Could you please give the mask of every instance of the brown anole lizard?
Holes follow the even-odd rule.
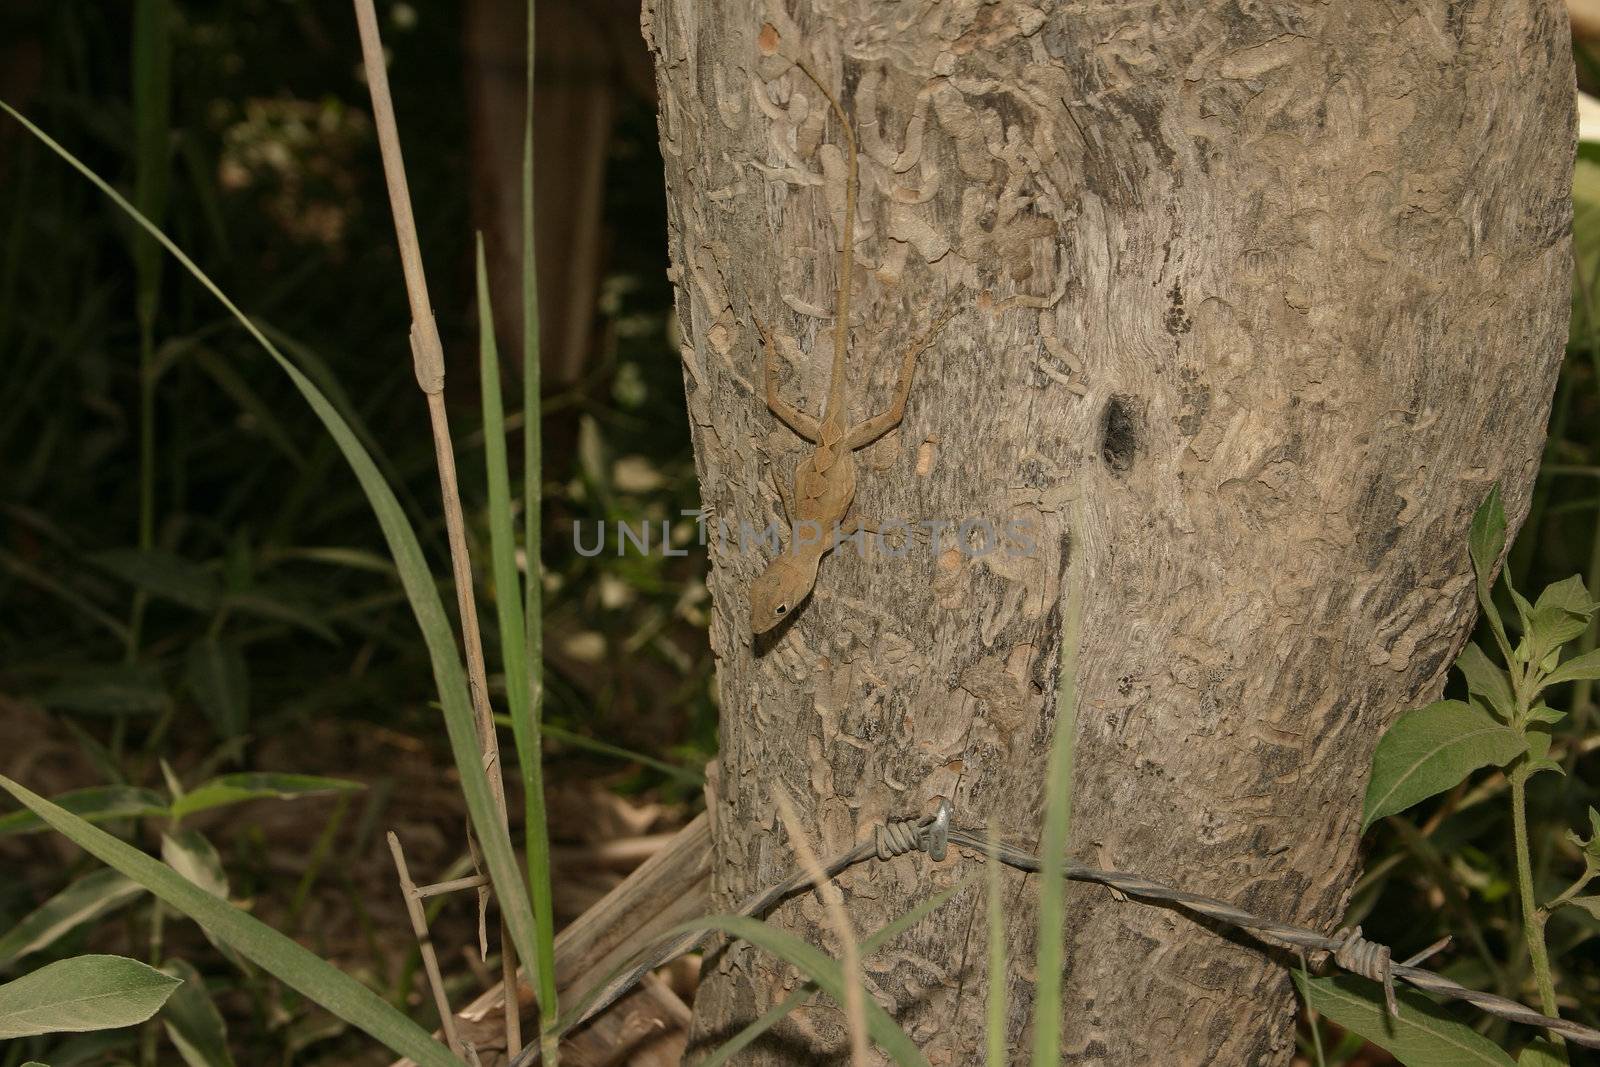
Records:
[[[795,63],[827,100],[842,129],[847,153],[847,183],[835,304],[832,364],[826,403],[820,420],[799,410],[779,395],[774,369],[774,341],[768,328],[757,319],[764,349],[765,402],[774,415],[816,448],[795,467],[793,501],[785,501],[790,528],[789,546],[753,581],[749,595],[752,632],[760,635],[789,617],[813,590],[822,557],[837,545],[837,531],[848,533],[873,527],[857,518],[845,523],[856,493],[856,475],[853,452],[878,439],[902,421],[917,358],[955,312],[949,307],[926,333],[904,352],[892,404],[884,411],[852,426],[846,409],[844,367],[848,341],[858,175],[857,146],[850,120],[833,94],[806,62]]]

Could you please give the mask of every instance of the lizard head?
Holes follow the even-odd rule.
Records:
[[[772,561],[752,584],[749,594],[752,633],[759,634],[768,631],[792,615],[811,592],[816,580],[821,557],[819,553],[796,553],[786,552]]]

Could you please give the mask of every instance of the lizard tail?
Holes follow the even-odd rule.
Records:
[[[850,300],[854,261],[854,239],[857,199],[858,168],[856,139],[850,119],[835,96],[806,61],[800,58],[795,63],[825,97],[838,120],[845,141],[847,157],[847,176],[844,225],[840,240],[841,247],[835,303],[834,350],[826,407],[823,414],[826,419],[838,418],[842,426],[849,422],[840,409],[845,393],[844,368],[850,318]]]

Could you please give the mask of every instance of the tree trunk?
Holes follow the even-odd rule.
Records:
[[[643,26],[657,66],[685,378],[703,499],[732,532],[779,516],[773,477],[786,482],[808,447],[765,408],[757,316],[778,334],[781,391],[815,416],[828,385],[830,319],[845,192],[842,131],[793,59],[803,57],[850,111],[862,145],[848,397],[854,419],[886,407],[900,351],[952,296],[961,310],[921,359],[903,426],[858,454],[858,511],[867,518],[1028,524],[987,556],[966,545],[859,556],[849,545],[824,559],[814,595],[784,627],[752,640],[745,595],[769,553],[713,546],[711,634],[723,707],[721,777],[713,809],[721,905],[785,875],[794,857],[775,818],[774,783],[795,800],[824,853],[852,842],[885,816],[919,813],[949,796],[962,826],[994,820],[1020,845],[1038,841],[1066,569],[1083,567],[1085,585],[1072,856],[1238,902],[1259,913],[1332,930],[1357,869],[1360,803],[1375,739],[1397,713],[1436,694],[1474,615],[1465,537],[1472,510],[1499,479],[1514,521],[1525,512],[1567,324],[1574,85],[1565,13],[1555,0],[1355,1],[1309,7],[1230,2],[1035,8],[1020,2],[877,5],[649,0]],[[1077,886],[1069,899],[1064,1028],[1071,1063],[1287,1063],[1293,1005],[1284,960],[1184,917]],[[866,964],[869,986],[937,1065],[978,1062],[986,982],[981,894],[969,890]],[[741,943],[709,959],[696,1005],[696,1048],[712,1048],[795,985],[793,970]],[[856,931],[867,933],[973,868],[970,858],[909,856],[856,868],[841,880]],[[1009,1041],[1021,1048],[1032,1018],[1035,881],[1012,874],[1007,878]],[[822,997],[745,1056],[748,1063],[844,1062],[841,1010]],[[774,919],[838,955],[839,943],[813,894],[779,908]],[[1087,526],[1070,546],[1063,532],[1076,495]]]

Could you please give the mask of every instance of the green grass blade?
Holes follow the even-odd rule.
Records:
[[[1046,806],[1041,852],[1033,1055],[1033,1067],[1054,1067],[1061,1062],[1061,974],[1064,954],[1066,885],[1064,875],[1070,826],[1073,782],[1073,761],[1076,732],[1076,680],[1086,563],[1082,539],[1081,502],[1074,502],[1069,548],[1078,558],[1069,561],[1068,587],[1063,612],[1054,733],[1046,774]]]
[[[998,825],[992,818],[988,828],[989,847],[986,858],[986,896],[988,939],[988,994],[986,1004],[986,1038],[987,1060],[989,1067],[1007,1067],[1008,1051],[1006,1028],[1007,1010],[1006,986],[1007,974],[1005,916],[1002,894],[1001,865],[998,856]]]
[[[502,399],[498,349],[495,336],[482,232],[476,238],[476,271],[480,344],[480,372],[488,494],[492,573],[504,668],[509,722],[513,730],[523,787],[526,792],[533,776],[529,766],[539,755],[530,747],[529,710],[531,704],[521,582],[515,563],[516,539],[512,521],[504,409]]]
[[[508,716],[513,731],[524,804],[525,852],[528,882],[534,901],[535,932],[538,955],[533,958],[541,1006],[548,1000],[550,1021],[556,1017],[553,911],[550,901],[551,872],[543,788],[541,727],[533,705],[534,674],[530,667],[521,582],[515,562],[516,538],[511,512],[510,478],[499,362],[482,234],[477,236],[476,259],[480,342],[480,371],[488,490],[492,571],[506,685]]]
[[[151,789],[122,785],[87,787],[57,795],[53,802],[69,812],[92,822],[102,822],[117,819],[168,816],[170,811],[166,798]],[[44,828],[46,824],[31,812],[23,810],[0,815],[0,836],[18,833],[30,833]]]
[[[598,754],[629,762],[635,762],[655,770],[674,779],[687,786],[696,788],[703,787],[705,783],[704,775],[691,768],[671,763],[643,753],[583,735],[549,723],[541,722],[539,728],[542,736],[547,736],[558,742]],[[511,717],[506,715],[495,715],[496,724],[513,726]]]
[[[164,215],[168,196],[171,95],[171,45],[169,0],[138,0],[134,7],[132,47],[135,161],[134,202],[145,216],[157,221]],[[147,235],[134,233],[133,242],[138,295],[138,312],[141,323],[153,319],[159,295],[161,264],[160,245]]]
[[[806,982],[796,989],[787,997],[773,1006],[716,1049],[713,1053],[700,1063],[698,1067],[721,1067],[778,1024],[791,1013],[807,1002],[819,989],[814,982]]]
[[[365,986],[284,935],[184,878],[166,865],[1,775],[0,786],[45,822],[93,856],[139,884],[277,978],[395,1051],[427,1067],[459,1067],[459,1062],[425,1030]]]
[[[278,772],[242,772],[223,775],[200,784],[172,802],[170,813],[174,819],[184,818],[207,810],[260,799],[296,800],[301,798],[320,797],[358,791],[366,788],[363,783],[328,777]]]
[[[529,870],[549,871],[549,851],[540,750],[540,727],[544,699],[542,585],[542,385],[535,235],[534,142],[536,0],[528,0],[526,12],[527,41],[523,170],[522,282],[524,341],[523,359],[524,463],[524,542],[527,573],[525,619],[526,663],[529,695],[528,744],[535,756],[527,784],[527,849]],[[542,1052],[549,1067],[555,1067],[558,1050],[551,1034],[558,1018],[553,957],[553,903],[548,877],[529,884],[539,936],[538,991]]]
[[[106,915],[143,896],[143,889],[115,870],[100,869],[72,883],[23,918],[0,938],[0,969],[8,968],[23,956],[48,946],[83,924]]]
[[[819,988],[814,982],[807,982],[715,1050],[699,1067],[720,1067],[808,1000]],[[972,884],[974,879],[968,878],[920,903],[867,937],[861,943],[862,959],[866,958],[910,928]]]
[[[680,934],[696,932],[719,931],[745,940],[791,964],[842,1006],[845,1002],[847,980],[840,964],[813,946],[794,935],[756,919],[742,916],[723,915],[694,920],[675,927],[672,933]],[[869,1036],[901,1067],[927,1067],[927,1062],[913,1042],[873,998],[867,997],[864,1005]]]
[[[193,277],[225,307],[282,368],[328,430],[355,473],[380,524],[428,650],[452,750],[471,821],[504,916],[520,958],[537,960],[533,917],[516,858],[482,764],[465,676],[454,632],[415,533],[392,490],[365,449],[331,403],[293,363],[289,361],[186,253],[93,171],[8,104],[0,103],[0,107],[85,177],[165,247]]]
[[[1315,1009],[1302,993],[1301,998],[1306,1013],[1305,1020],[1312,1039],[1314,1055],[1314,1067],[1326,1067],[1326,1058],[1321,1035],[1320,1019]],[[1304,989],[1311,980],[1304,955],[1300,955],[1297,981],[1297,989]]]
[[[142,214],[158,222],[164,215],[168,196],[168,155],[171,103],[171,14],[168,0],[138,0],[134,7],[132,49],[135,162],[134,201]],[[136,280],[136,311],[140,343],[139,436],[140,475],[139,486],[138,546],[144,550],[154,547],[155,503],[155,395],[157,372],[153,327],[159,302],[162,259],[158,243],[136,230],[131,238]],[[144,594],[136,594],[129,628],[128,659],[137,653],[146,601]]]

